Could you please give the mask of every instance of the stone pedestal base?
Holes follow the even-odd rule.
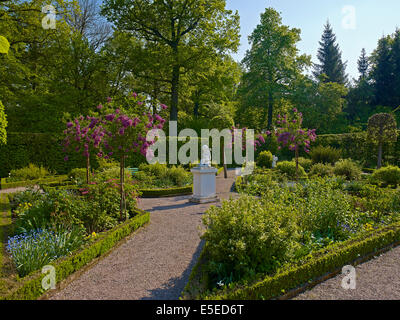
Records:
[[[220,202],[216,194],[216,177],[217,169],[212,167],[204,166],[200,166],[192,169],[191,171],[193,175],[193,197],[188,201],[194,203],[205,203]]]

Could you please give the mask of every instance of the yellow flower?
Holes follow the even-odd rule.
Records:
[[[93,232],[92,235],[92,237],[96,237],[97,236],[95,232]]]

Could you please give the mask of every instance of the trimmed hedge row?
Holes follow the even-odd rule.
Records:
[[[15,188],[21,187],[25,187],[38,184],[45,183],[61,183],[68,179],[69,178],[65,175],[61,175],[63,176],[57,176],[46,178],[34,180],[25,181],[7,182],[7,178],[1,178],[0,183],[0,190]]]
[[[400,239],[400,223],[396,223],[368,233],[361,235],[356,238],[350,239],[345,242],[336,244],[316,252],[308,257],[307,261],[300,265],[295,265],[279,271],[276,275],[266,277],[262,280],[248,286],[242,285],[237,285],[232,289],[218,290],[205,297],[200,297],[201,299],[210,300],[245,300],[268,299],[278,298],[287,292],[309,283],[346,265],[354,263],[361,258],[372,254],[388,246],[399,243]],[[190,281],[182,294],[184,299],[186,293],[190,291],[192,286]],[[192,272],[201,273],[201,267],[196,265]],[[200,275],[192,274],[190,278],[192,280]],[[206,252],[201,256],[206,257]]]
[[[99,235],[97,240],[70,256],[61,258],[51,264],[56,268],[56,281],[59,283],[75,272],[87,265],[93,260],[103,255],[112,249],[119,241],[128,236],[142,226],[150,221],[150,214],[147,212],[138,210],[138,215],[111,230]],[[45,293],[42,287],[42,279],[46,276],[40,270],[22,279],[18,286],[11,291],[6,296],[0,297],[0,300],[31,300],[36,299]]]
[[[191,184],[190,186],[162,189],[140,189],[142,199],[143,198],[151,198],[164,197],[168,197],[182,195],[188,195],[193,193],[193,187]]]

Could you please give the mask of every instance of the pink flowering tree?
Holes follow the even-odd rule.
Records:
[[[82,155],[86,160],[86,181],[88,185],[90,181],[90,154],[99,152],[101,142],[104,135],[102,127],[99,118],[87,116],[85,117],[81,116],[72,121],[67,123],[64,133],[65,137],[63,143],[63,151],[66,153],[74,152]],[[68,155],[66,155],[63,161],[68,161],[69,159]]]
[[[129,154],[133,152],[140,152],[143,156],[147,156],[147,150],[155,141],[149,142],[145,140],[148,132],[153,129],[162,129],[165,121],[159,114],[151,113],[146,105],[144,97],[138,96],[135,92],[124,98],[122,102],[116,102],[109,98],[107,100],[107,104],[102,108],[102,114],[100,118],[102,129],[101,151],[98,156],[106,158],[112,157],[119,160],[120,164],[120,193],[121,197],[120,206],[120,216],[121,220],[126,220],[126,197],[124,189],[125,179],[125,170],[126,160]],[[162,104],[158,106],[159,111],[165,110],[167,107]]]
[[[298,166],[299,150],[302,149],[307,153],[311,152],[310,151],[310,144],[316,140],[316,130],[314,129],[311,130],[302,128],[303,117],[301,112],[294,108],[291,114],[282,116],[278,114],[278,120],[276,121],[277,127],[275,130],[275,134],[279,145],[278,147],[279,151],[282,147],[287,147],[291,151],[295,152],[296,170],[296,180],[298,180]],[[267,134],[271,134],[268,131]]]

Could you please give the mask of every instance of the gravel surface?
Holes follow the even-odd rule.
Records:
[[[294,298],[294,300],[400,300],[400,247],[398,247],[374,259],[359,265],[356,268],[356,288],[347,290],[343,289],[341,285],[344,275],[339,275],[326,281],[303,293]]]
[[[211,204],[194,204],[188,203],[189,195],[170,198],[146,199],[139,199],[139,207],[151,213],[151,221],[149,225],[141,229],[132,237],[91,268],[83,273],[79,278],[74,280],[63,289],[53,294],[49,299],[109,300],[130,299],[134,300],[163,299],[167,300],[178,299],[188,280],[189,275],[201,252],[203,244],[199,236],[199,228],[202,224],[201,220],[202,215]],[[228,179],[223,179],[223,173],[217,177],[217,194],[223,200],[235,195],[231,190],[235,177],[235,170],[230,170]]]

